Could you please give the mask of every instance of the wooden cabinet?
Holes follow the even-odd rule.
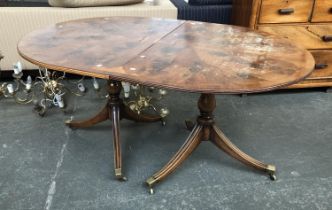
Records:
[[[233,0],[233,24],[237,25],[246,26],[258,30],[278,35],[287,38],[309,50],[313,55],[316,61],[316,68],[312,74],[305,80],[289,87],[290,88],[323,87],[332,87],[332,0]]]

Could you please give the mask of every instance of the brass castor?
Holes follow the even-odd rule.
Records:
[[[71,119],[69,119],[65,121],[65,125],[69,127],[70,129],[74,130],[78,129],[76,127],[72,126],[71,127],[71,122],[74,120]]]
[[[152,195],[154,194],[154,189],[153,188],[154,184],[158,181],[153,177],[151,177],[146,180],[146,184],[149,188],[149,194]]]
[[[276,181],[277,179],[276,174],[274,173],[270,173],[269,176],[272,181]]]
[[[267,169],[268,175],[269,173],[269,178],[273,181],[277,180],[276,173],[276,167],[273,165],[268,165]]]
[[[120,181],[124,181],[122,182],[127,181],[127,178],[125,176],[120,177],[116,178]]]
[[[118,168],[116,169],[115,170],[115,175],[116,179],[118,179],[120,181],[127,181],[127,178],[122,174],[121,169],[122,168]]]
[[[154,189],[152,188],[149,189],[149,194],[152,195],[154,194]]]
[[[163,118],[161,121],[162,126],[166,126],[166,122]]]

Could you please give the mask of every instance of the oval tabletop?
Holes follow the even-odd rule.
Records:
[[[188,21],[173,20],[153,18],[125,17],[109,17],[77,20],[57,24],[32,32],[24,37],[18,44],[18,50],[21,56],[34,64],[51,69],[108,79],[112,79],[193,92],[208,93],[243,93],[267,91],[298,82],[308,76],[314,68],[314,59],[309,52],[286,39],[277,37],[263,32],[256,32],[248,28],[226,25]]]

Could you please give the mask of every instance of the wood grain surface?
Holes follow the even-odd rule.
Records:
[[[312,17],[312,22],[332,22],[332,1],[330,0],[316,0],[314,9]]]
[[[108,79],[110,78],[148,85],[157,86],[191,92],[210,93],[242,93],[266,91],[298,82],[310,74],[314,68],[314,59],[310,53],[289,40],[262,32],[255,32],[250,29],[234,26],[197,22],[149,18],[127,17],[114,17],[87,19],[60,23],[33,32],[25,36],[18,44],[18,50],[21,56],[33,63],[51,69]]]
[[[261,12],[259,20],[260,23],[280,23],[301,22],[306,22],[309,20],[314,0],[262,0]],[[284,9],[289,9],[293,10],[293,12],[288,14],[284,14],[279,12],[279,10],[286,10]]]
[[[260,10],[261,2],[260,0],[232,0],[232,23],[233,25],[242,26],[253,28],[255,27],[259,14]]]
[[[264,25],[258,26],[258,29],[262,31],[280,36],[290,39],[293,42],[303,46],[308,49],[332,49],[332,41],[324,41],[322,36],[332,36],[332,24],[320,24],[314,25],[306,24],[304,25]]]
[[[328,50],[312,50],[311,52],[315,60],[316,64],[316,68],[313,72],[307,79],[315,80],[328,79],[332,79],[332,51]]]

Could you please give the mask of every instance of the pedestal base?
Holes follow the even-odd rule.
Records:
[[[215,124],[213,117],[213,112],[216,106],[215,96],[212,94],[202,94],[199,99],[198,103],[198,107],[200,111],[200,115],[197,119],[197,121],[195,125],[187,121],[186,124],[188,129],[192,130],[191,133],[185,142],[179,150],[165,166],[146,181],[147,184],[150,188],[150,193],[153,193],[153,186],[164,179],[174,171],[180,164],[186,160],[191,153],[195,150],[202,141],[210,141],[216,145],[219,148],[232,157],[238,160],[247,165],[255,168],[262,171],[267,172],[272,180],[276,180],[276,174],[275,176],[276,168],[274,165],[269,165],[255,159],[243,152],[233,144]]]
[[[152,115],[138,114],[134,112],[128,107],[127,107],[119,97],[122,89],[121,82],[115,81],[109,81],[108,88],[109,96],[109,100],[106,106],[95,116],[89,119],[81,121],[66,121],[66,125],[72,128],[83,128],[90,127],[101,122],[105,121],[109,119],[112,121],[113,127],[112,129],[113,131],[114,161],[115,177],[120,180],[125,181],[126,179],[122,172],[121,144],[120,141],[120,125],[119,121],[124,118],[130,120],[138,122],[150,122],[163,121],[162,117],[156,115]]]

